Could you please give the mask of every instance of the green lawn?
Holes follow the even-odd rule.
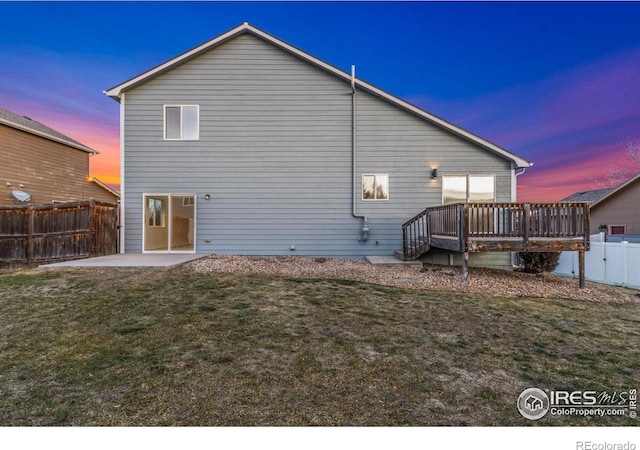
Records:
[[[626,417],[547,417],[535,422],[522,418],[515,407],[518,396],[526,387],[575,390],[622,391],[640,387],[640,306],[636,304],[608,304],[557,299],[533,299],[405,290],[348,281],[280,278],[263,276],[195,274],[180,268],[168,270],[130,270],[26,271],[0,274],[0,426],[61,425],[172,425],[219,426],[320,425],[336,426],[455,425],[638,425],[638,420]]]

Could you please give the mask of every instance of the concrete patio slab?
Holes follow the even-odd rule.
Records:
[[[47,270],[65,268],[103,268],[107,267],[118,268],[146,268],[150,267],[157,268],[168,268],[207,256],[203,254],[153,254],[125,253],[106,256],[82,259],[62,262],[42,265],[38,267],[38,270]]]
[[[392,255],[378,255],[374,256],[366,256],[364,259],[373,265],[388,266],[397,266],[401,265],[408,266],[421,266],[424,264],[419,261],[405,261],[398,258]]]

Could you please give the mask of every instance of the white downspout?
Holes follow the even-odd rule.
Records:
[[[512,171],[511,196],[511,202],[517,202],[517,177],[525,173],[527,167],[520,168],[521,172],[518,172],[518,167],[514,167]],[[511,252],[511,260],[513,268],[517,268],[519,264],[518,254],[515,252]]]
[[[512,186],[511,199],[512,203],[517,201],[517,177],[524,174],[527,168],[526,167],[520,168],[522,172],[517,172],[518,168],[517,167],[513,169],[512,183],[511,186]]]
[[[363,219],[362,236],[357,240],[361,243],[366,242],[369,234],[368,219],[365,215],[358,215],[356,205],[357,201],[356,194],[356,178],[357,174],[356,167],[357,130],[356,125],[356,121],[357,117],[356,112],[356,90],[355,65],[352,65],[351,70],[352,107],[352,217]]]
[[[120,95],[120,206],[119,211],[120,215],[119,219],[120,223],[119,235],[120,243],[120,253],[125,253],[125,231],[124,227],[125,221],[125,169],[124,165],[125,141],[125,94],[123,91]]]

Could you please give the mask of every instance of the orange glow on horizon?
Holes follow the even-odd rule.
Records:
[[[570,165],[564,164],[550,170],[535,171],[535,165],[517,179],[518,187],[518,201],[526,202],[552,202],[559,201],[576,192],[598,189],[602,187],[598,185],[598,181],[605,183],[608,169],[613,161],[619,161],[624,158],[624,150],[616,152],[604,152],[598,157],[577,161]]]

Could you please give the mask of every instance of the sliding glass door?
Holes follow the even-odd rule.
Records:
[[[145,194],[143,200],[144,214],[143,237],[145,252],[195,252],[195,194]]]

